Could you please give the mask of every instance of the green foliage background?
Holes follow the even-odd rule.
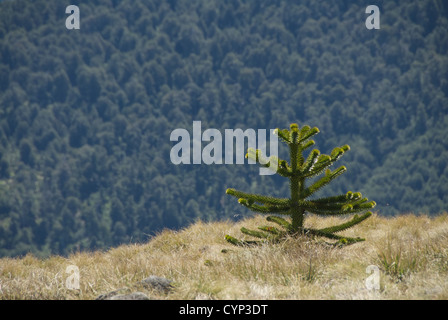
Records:
[[[114,1],[13,0],[0,2],[0,256],[20,255],[30,251],[38,255],[66,254],[75,250],[94,250],[129,242],[142,241],[163,228],[178,228],[198,220],[230,219],[247,213],[224,194],[228,187],[264,194],[283,195],[288,193],[288,185],[272,176],[259,177],[257,165],[173,165],[170,161],[170,132],[177,128],[191,129],[193,120],[202,121],[203,128],[262,129],[286,128],[291,122],[319,127],[321,131],[315,145],[325,154],[338,145],[349,144],[352,149],[343,159],[349,171],[325,191],[330,194],[345,193],[347,189],[360,191],[379,204],[376,208],[383,215],[412,212],[434,214],[447,210],[448,190],[448,4],[444,1],[326,1],[160,0]],[[381,11],[381,30],[367,30],[365,7],[377,4]],[[65,8],[72,4],[80,6],[81,30],[67,30]]]

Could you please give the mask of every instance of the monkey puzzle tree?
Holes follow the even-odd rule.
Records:
[[[254,160],[264,167],[277,168],[276,173],[290,179],[290,198],[279,198],[242,192],[231,188],[226,190],[227,194],[237,197],[239,203],[253,211],[264,214],[268,214],[267,221],[278,224],[282,229],[271,226],[263,226],[256,230],[241,228],[242,233],[269,241],[278,241],[283,239],[287,236],[308,235],[325,237],[336,241],[338,245],[350,244],[366,240],[359,237],[355,238],[342,236],[337,234],[358,224],[373,214],[365,211],[374,207],[376,203],[362,197],[361,193],[349,191],[345,194],[315,199],[309,199],[314,193],[322,188],[346,171],[346,167],[342,166],[332,172],[329,167],[343,155],[349,148],[348,144],[334,149],[330,155],[321,154],[319,150],[313,149],[305,159],[303,152],[316,143],[309,139],[320,131],[316,127],[304,126],[299,130],[299,125],[292,123],[290,129],[274,130],[279,138],[289,146],[290,163],[276,157],[264,158],[260,151],[249,148],[246,157]],[[337,216],[351,214],[355,214],[351,220],[341,224],[321,229],[305,228],[304,223],[306,212],[322,216]],[[244,245],[258,243],[258,241],[242,241],[226,234],[226,241],[236,245]],[[306,180],[323,174],[324,175],[307,186]],[[285,215],[291,217],[289,221],[280,216]]]

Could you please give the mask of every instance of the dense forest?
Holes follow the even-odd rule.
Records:
[[[321,194],[358,191],[377,202],[378,214],[385,216],[413,212],[433,215],[448,210],[448,2],[441,0],[410,1],[272,0],[255,1],[247,0],[100,0],[87,2],[52,0],[11,0],[0,2],[0,256],[66,254],[73,251],[103,249],[120,244],[142,241],[164,228],[181,228],[197,220],[238,219],[248,214],[224,193],[230,187],[262,194],[287,195],[289,185],[273,176],[260,176],[256,165],[175,165],[170,160],[170,132],[179,127],[191,132],[193,121],[201,121],[203,129],[264,129],[287,128],[291,122],[318,127],[321,132],[316,139],[316,147],[326,154],[338,145],[349,144],[352,150],[339,161],[349,169]],[[365,8],[373,4],[380,8],[380,29],[367,29]],[[67,5],[79,5],[81,29],[66,29]],[[285,151],[280,143],[280,155]]]

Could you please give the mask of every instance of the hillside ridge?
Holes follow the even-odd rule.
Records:
[[[367,241],[342,248],[335,248],[317,240],[303,239],[290,239],[280,244],[249,248],[234,247],[225,241],[224,235],[229,232],[236,234],[242,225],[259,225],[263,218],[258,216],[238,222],[197,222],[180,231],[164,230],[144,244],[129,244],[103,251],[73,253],[67,257],[53,256],[46,259],[39,259],[30,254],[20,258],[0,258],[0,299],[92,299],[125,288],[124,292],[138,292],[152,299],[362,299],[448,299],[448,213],[434,217],[412,214],[388,218],[375,215],[364,224],[357,226],[355,232],[364,236]],[[142,281],[152,275],[166,279],[173,288],[165,291],[143,285]],[[79,270],[79,289],[67,289],[67,279],[74,274],[65,272],[68,266],[76,266]],[[319,219],[310,217],[309,224],[321,226],[341,219]],[[367,285],[373,270],[377,270],[379,278],[378,289]]]

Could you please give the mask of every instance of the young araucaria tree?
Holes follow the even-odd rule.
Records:
[[[242,233],[268,241],[279,241],[288,236],[306,235],[324,237],[336,240],[335,244],[340,245],[350,244],[365,240],[358,237],[354,238],[338,235],[338,233],[354,226],[371,216],[371,212],[364,212],[376,206],[375,202],[362,197],[361,193],[349,191],[345,194],[321,198],[309,199],[312,195],[346,171],[346,167],[342,166],[332,172],[329,167],[350,149],[348,145],[335,148],[330,155],[320,154],[319,150],[313,149],[305,159],[303,152],[316,143],[309,139],[320,131],[315,127],[303,126],[300,130],[298,124],[290,124],[290,130],[274,130],[279,138],[289,146],[290,162],[273,157],[269,159],[264,158],[260,151],[249,148],[246,157],[254,160],[264,167],[275,166],[277,169],[276,173],[290,179],[290,198],[279,198],[242,192],[234,189],[227,189],[227,194],[237,197],[239,203],[253,211],[267,215],[267,221],[277,224],[281,229],[271,226],[263,226],[256,230],[241,228]],[[307,212],[321,216],[337,216],[355,214],[350,220],[341,224],[321,229],[305,228],[304,219]],[[227,241],[236,245],[244,245],[258,243],[260,241],[241,241],[227,234]],[[307,186],[307,179],[323,174],[324,175]],[[286,220],[283,216],[289,216],[290,220]]]

